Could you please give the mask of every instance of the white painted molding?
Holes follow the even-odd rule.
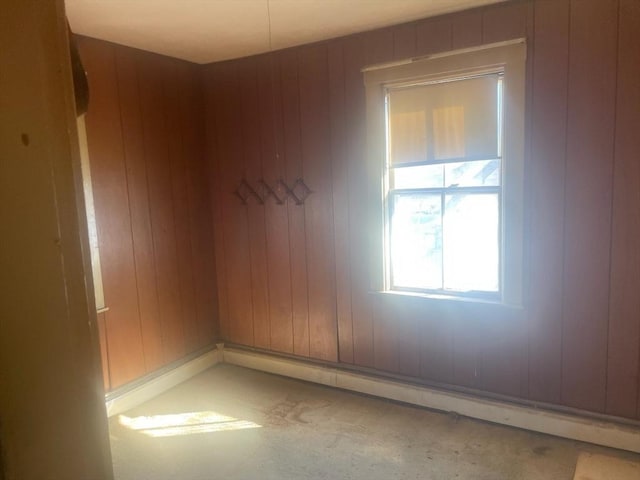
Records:
[[[412,385],[388,379],[383,379],[345,371],[336,368],[306,363],[301,361],[219,346],[221,353],[220,363],[226,363],[361,393],[403,402],[447,412],[454,412],[468,417],[604,446],[640,453],[640,428],[631,426],[544,410],[493,400],[483,399],[463,394],[438,390],[424,386]]]
[[[255,352],[226,347],[222,344],[217,344],[217,348],[144,383],[106,402],[108,417],[114,416],[135,407],[219,363],[225,363],[320,384],[447,412],[452,412],[472,418],[609,447],[640,453],[640,428],[632,426],[518,405],[496,400],[484,399],[462,393],[450,392],[342,370],[334,367],[312,364],[298,360],[274,356],[266,353]]]
[[[140,385],[134,388],[106,401],[106,408],[108,417],[122,413],[139,405],[151,399],[215,365],[221,361],[221,349],[213,349],[169,371],[151,379]]]

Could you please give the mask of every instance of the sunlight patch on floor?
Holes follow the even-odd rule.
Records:
[[[237,430],[243,429],[260,428],[260,424],[227,416],[211,411],[201,411],[184,413],[147,416],[131,417],[124,415],[119,415],[119,423],[125,427],[151,437],[164,437]]]
[[[636,480],[640,479],[640,463],[610,456],[582,452],[579,457],[577,462],[574,480]]]

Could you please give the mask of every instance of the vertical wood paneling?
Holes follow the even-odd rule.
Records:
[[[310,357],[337,361],[337,326],[335,310],[335,294],[332,199],[331,176],[331,160],[328,94],[328,69],[326,44],[303,49],[299,56],[300,115],[302,154],[304,174],[303,180],[313,192],[304,203],[307,253],[307,265],[309,300],[309,325]]]
[[[258,200],[252,198],[247,205],[249,245],[248,254],[250,258],[251,282],[251,299],[253,307],[253,346],[270,349],[269,292],[266,235],[265,208]],[[254,58],[239,60],[238,69],[238,76],[242,118],[241,131],[245,169],[245,178],[254,189],[259,190],[259,182],[263,177],[261,148],[257,65]]]
[[[288,213],[285,205],[278,204],[274,198],[268,197],[265,202],[266,243],[269,296],[270,343],[272,350],[289,353],[293,353],[293,336],[291,278]],[[258,83],[260,134],[260,145],[262,156],[263,178],[265,183],[282,195],[284,190],[277,188],[277,181],[284,178],[284,156],[281,152],[283,147],[282,130],[282,102],[279,78],[279,65],[274,55],[266,55],[259,58],[258,65]]]
[[[533,98],[531,116],[531,154],[528,167],[529,204],[536,207],[529,209],[531,235],[529,239],[530,256],[529,293],[529,395],[532,399],[558,403],[561,397],[563,267],[564,201],[569,40],[569,0],[546,0],[535,3],[535,17],[533,73]]]
[[[292,201],[288,201],[286,206],[288,215],[290,255],[293,334],[293,353],[302,356],[309,356],[309,306],[308,291],[305,214],[305,208]],[[280,69],[282,92],[283,137],[286,175],[285,180],[288,185],[293,185],[296,180],[304,177],[300,125],[300,106],[298,74],[298,56],[296,50],[289,50],[282,53],[280,60]]]
[[[105,301],[110,310],[105,330],[108,344],[111,388],[118,387],[144,374],[145,368],[138,305],[130,214],[129,210],[126,171],[123,156],[123,150],[116,67],[113,46],[85,41],[83,48],[86,67],[93,74],[89,75],[92,100],[86,121],[91,163],[94,200],[101,259]]]
[[[189,214],[189,200],[186,165],[184,154],[184,143],[182,127],[182,119],[180,115],[181,79],[177,62],[166,62],[163,86],[164,91],[165,107],[164,113],[166,120],[168,137],[169,169],[171,181],[171,194],[170,198],[174,215],[174,222],[178,278],[180,298],[180,321],[184,334],[184,354],[196,350],[199,343],[199,333],[197,327],[197,309],[193,270],[191,262],[191,237]]]
[[[571,2],[569,76],[569,109],[567,139],[567,167],[565,204],[563,363],[562,399],[567,405],[598,411],[604,411],[607,352],[607,325],[608,321],[612,178],[617,37],[616,32],[618,1],[579,0]]]
[[[522,380],[527,376],[527,338],[526,333],[527,331],[522,313],[516,310],[511,310],[503,308],[494,308],[483,318],[483,340],[480,359],[481,368],[481,388],[484,390],[517,397],[526,396],[527,388],[527,382]],[[472,321],[471,314],[468,321]]]
[[[398,358],[398,348],[399,326],[407,320],[403,317],[401,309],[392,309],[390,303],[391,299],[381,295],[371,295],[369,300],[373,314],[374,360],[373,367],[379,370],[390,372],[398,372],[399,365]]]
[[[220,102],[218,90],[218,80],[214,74],[218,71],[212,67],[204,68],[203,75],[204,107],[207,171],[209,191],[213,229],[215,262],[216,268],[215,276],[217,287],[219,326],[221,339],[230,339],[230,322],[227,271],[227,255],[225,248],[224,198],[225,194],[221,171],[224,159],[219,156],[218,141],[217,114]]]
[[[365,135],[365,104],[364,87],[360,70],[365,64],[364,44],[361,35],[344,40],[343,48],[345,75],[345,99],[346,121],[349,131],[346,148],[348,165],[348,173],[349,213],[350,217],[349,228],[352,306],[353,350],[353,360],[355,364],[370,367],[374,364],[373,341],[373,331],[371,315],[371,307],[367,292],[369,283],[367,267],[369,259],[367,255],[367,233],[361,222],[366,218],[366,210],[363,204],[367,186],[363,184],[366,171],[364,169],[364,153],[366,148]]]
[[[159,298],[164,357],[165,362],[181,357],[185,351],[185,335],[182,314],[179,272],[174,212],[172,202],[172,188],[169,135],[166,116],[163,79],[166,69],[166,63],[157,63],[147,58],[140,58],[139,80],[144,87],[140,92],[143,116],[144,144],[149,192],[154,251]]]
[[[478,45],[482,43],[483,30],[482,25],[483,18],[481,10],[475,10],[470,12],[462,13],[453,17],[452,22],[452,41],[454,49],[458,49],[470,47]]]
[[[421,319],[420,312],[416,311],[410,304],[403,304],[399,311],[397,328],[398,328],[397,354],[398,368],[398,372],[404,375],[418,377],[421,375],[421,349],[420,338],[424,328]],[[390,318],[394,317],[393,310]]]
[[[349,172],[346,152],[347,132],[345,105],[344,60],[342,45],[340,42],[331,42],[328,47],[329,91],[331,135],[333,211],[336,291],[336,309],[338,326],[339,360],[346,363],[353,363],[353,328],[351,312],[351,275],[349,259]]]
[[[191,247],[191,263],[194,275],[194,284],[196,299],[196,315],[194,329],[197,337],[194,347],[201,348],[212,343],[218,334],[216,320],[217,316],[216,307],[218,296],[215,279],[216,273],[216,266],[214,258],[212,223],[209,194],[208,177],[204,155],[204,110],[200,67],[192,65],[181,65],[179,72],[181,89],[179,117],[183,139],[183,150],[187,179],[189,224]]]
[[[253,346],[253,307],[251,299],[251,269],[249,253],[249,230],[247,218],[247,209],[233,193],[244,176],[241,103],[236,66],[232,64],[223,64],[210,67],[214,95],[217,155],[219,163],[218,174],[221,178],[220,185],[221,190],[219,199],[222,204],[223,215],[222,222],[226,268],[226,291],[228,303],[229,341]]]
[[[416,55],[423,55],[450,50],[453,48],[453,28],[451,19],[448,17],[443,18],[429,19],[419,22],[416,26]]]
[[[406,24],[393,28],[393,55],[394,59],[401,59],[413,57],[416,53],[416,28],[415,24]]]
[[[482,14],[482,43],[493,43],[513,39],[526,37],[527,31],[527,15],[530,5],[527,3],[518,1],[505,3],[486,9]]]
[[[142,119],[140,113],[140,101],[135,51],[127,49],[117,49],[116,54],[120,105],[125,163],[126,163],[127,183],[134,253],[134,261],[145,364],[147,372],[159,368],[163,363],[162,340],[155,270],[155,265],[146,172]]]
[[[204,155],[203,105],[200,68],[184,62],[83,37],[81,53],[92,84],[92,112],[88,120],[89,151],[94,187],[105,295],[108,299],[109,312],[100,316],[107,343],[103,348],[103,360],[112,379],[106,388],[115,388],[179,359],[188,353],[213,342],[217,320],[210,203]]]
[[[424,303],[416,299],[411,302],[414,317],[419,329],[419,333],[414,341],[419,341],[420,353],[420,376],[429,380],[446,383],[454,383],[454,364],[453,360],[454,344],[454,327],[456,323],[456,312],[448,312],[446,305],[435,305],[429,308],[425,308]]]
[[[607,382],[606,413],[633,418],[640,415],[639,407],[640,357],[640,296],[637,289],[640,284],[640,251],[638,247],[640,232],[640,142],[640,63],[638,54],[640,47],[640,2],[632,0],[621,0],[619,13],[617,99],[616,116],[611,253],[611,277],[609,309]]]

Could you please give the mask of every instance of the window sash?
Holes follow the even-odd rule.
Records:
[[[502,239],[500,234],[502,230],[503,214],[501,206],[502,202],[502,186],[476,186],[474,187],[453,187],[431,188],[401,189],[389,190],[387,199],[386,234],[387,239],[386,244],[389,290],[404,292],[427,293],[442,295],[449,295],[490,300],[500,300],[503,282],[502,253]],[[496,239],[497,257],[496,273],[497,277],[497,290],[471,289],[467,290],[451,288],[446,288],[445,277],[453,272],[446,270],[445,245],[445,232],[446,196],[456,194],[466,194],[474,195],[491,194],[496,195],[497,223]],[[394,215],[398,197],[417,195],[421,194],[440,197],[440,264],[439,268],[441,279],[439,288],[429,288],[397,284],[395,280],[394,267],[394,231]]]

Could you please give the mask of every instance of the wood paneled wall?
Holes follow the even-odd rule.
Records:
[[[244,59],[205,66],[207,153],[210,163],[222,339],[232,342],[307,357],[353,364],[448,384],[632,418],[640,418],[640,256],[637,240],[640,236],[640,61],[640,3],[635,0],[535,0],[510,2]],[[369,294],[366,190],[364,86],[360,69],[366,65],[520,37],[528,38],[527,74],[525,308],[520,310],[485,304],[431,301],[415,297]],[[250,198],[246,206],[233,193],[243,178],[257,188],[260,179],[273,186],[280,178],[290,185],[299,177],[314,191],[302,206],[290,201],[280,206],[271,199],[262,205]]]
[[[108,365],[104,384],[114,389],[215,342],[216,337],[217,309],[213,239],[207,168],[204,159],[204,129],[201,72],[197,65],[88,38],[80,38],[80,51],[89,79],[91,100],[86,120],[89,151],[106,307],[110,309],[98,317],[103,335],[103,361]]]

